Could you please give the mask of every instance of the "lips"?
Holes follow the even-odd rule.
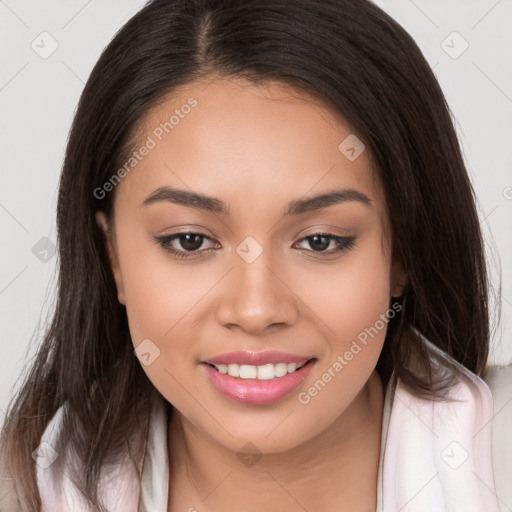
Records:
[[[287,396],[305,380],[317,360],[317,358],[276,351],[258,352],[239,351],[224,354],[202,361],[201,366],[211,384],[222,394],[233,401],[256,405],[268,404],[279,401]],[[277,371],[268,373],[271,369]]]
[[[233,401],[253,405],[257,405],[270,404],[278,401],[290,395],[307,377],[315,363],[313,359],[299,369],[282,377],[269,380],[248,379],[246,380],[237,378],[223,374],[207,364],[200,365],[204,370],[207,378],[216,390],[229,399]]]

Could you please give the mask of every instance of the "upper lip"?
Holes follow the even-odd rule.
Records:
[[[222,364],[229,365],[227,364],[250,365],[259,366],[259,365],[283,363],[300,363],[308,361],[311,357],[288,353],[279,351],[270,350],[268,351],[257,352],[245,351],[234,351],[216,356],[203,361],[205,363],[209,363],[217,365]]]

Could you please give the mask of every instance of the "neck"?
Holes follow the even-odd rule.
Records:
[[[325,430],[314,438],[285,452],[263,454],[256,464],[241,469],[237,454],[212,440],[174,409],[169,425],[170,480],[169,485],[169,512],[189,510],[193,504],[198,511],[217,510],[228,512],[239,510],[296,511],[301,507],[307,510],[340,511],[340,505],[353,512],[362,511],[374,511],[376,507],[378,469],[381,444],[382,418],[384,403],[383,385],[378,374],[376,370],[347,409]]]

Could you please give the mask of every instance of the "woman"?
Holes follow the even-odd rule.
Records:
[[[341,0],[260,2],[157,0],[150,2],[126,24],[104,51],[83,90],[69,139],[59,190],[58,222],[60,265],[58,301],[53,320],[24,386],[10,406],[2,435],[6,462],[20,498],[16,510],[246,510],[499,510],[491,452],[493,397],[483,378],[489,350],[486,267],[474,197],[444,96],[421,52],[407,33],[372,3]]]

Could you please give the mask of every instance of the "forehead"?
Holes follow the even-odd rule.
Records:
[[[134,166],[115,192],[117,196],[138,206],[153,190],[165,185],[188,189],[224,199],[233,214],[242,214],[242,209],[250,207],[253,200],[264,201],[269,205],[281,205],[297,198],[340,187],[360,190],[370,197],[382,209],[381,191],[371,165],[369,153],[342,118],[314,97],[279,82],[269,82],[257,85],[240,78],[204,78],[179,87],[160,100],[143,118],[138,127],[137,141],[132,149],[139,154]]]

